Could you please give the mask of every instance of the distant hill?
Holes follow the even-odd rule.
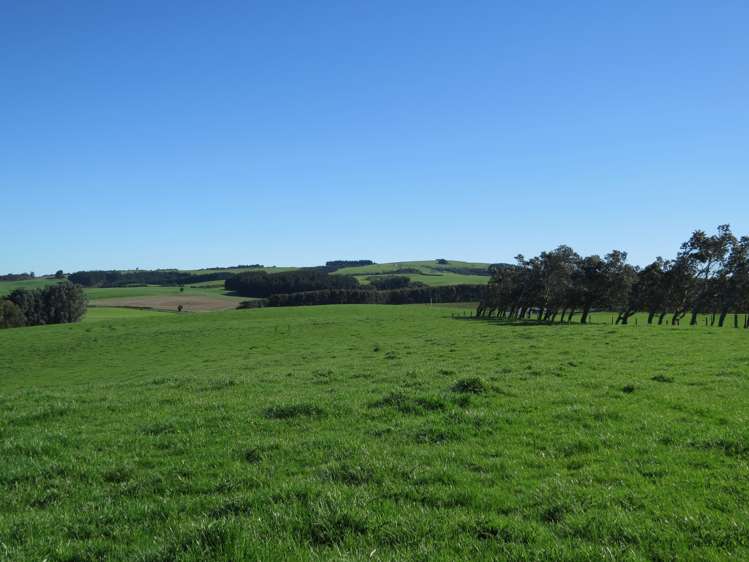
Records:
[[[440,260],[396,262],[338,269],[335,274],[353,275],[363,284],[368,284],[370,276],[405,275],[413,281],[418,281],[431,286],[465,284],[483,284],[489,282],[489,263],[471,262],[439,259]]]
[[[483,284],[489,282],[488,263],[470,262],[440,259],[436,260],[377,263],[337,269],[332,274],[355,276],[361,284],[369,284],[371,276],[381,277],[396,275],[408,277],[412,281],[417,281],[429,286],[438,286],[464,284]],[[187,273],[198,275],[222,273],[233,274],[245,271],[262,270],[272,273],[300,269],[299,267],[253,266],[237,266],[223,268],[217,267],[188,270],[161,270]],[[149,285],[150,289],[141,287],[102,289],[87,289],[90,298],[99,299],[121,294],[161,292],[179,293],[178,287],[161,288],[155,285]],[[30,280],[0,282],[0,297],[19,287],[32,288],[61,282],[53,278],[37,278]],[[222,292],[223,280],[200,281],[193,283],[186,283],[194,289],[202,288],[211,289],[218,294]],[[319,267],[330,269],[331,264],[341,264],[342,259]],[[121,273],[136,273],[138,270],[122,270]]]

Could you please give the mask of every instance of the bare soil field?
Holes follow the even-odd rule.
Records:
[[[176,311],[180,304],[183,308],[183,312],[202,312],[235,309],[242,299],[232,300],[224,298],[216,298],[207,296],[185,295],[168,295],[158,296],[125,297],[94,300],[90,305],[98,307],[117,307],[140,308],[169,311]]]

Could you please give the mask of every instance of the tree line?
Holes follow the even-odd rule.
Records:
[[[630,317],[637,312],[646,312],[648,324],[669,322],[678,326],[686,317],[690,325],[697,324],[699,314],[709,315],[709,323],[723,326],[729,314],[734,314],[734,325],[738,326],[740,313],[749,311],[749,236],[734,236],[729,225],[720,225],[714,235],[697,229],[682,245],[674,259],[657,258],[653,263],[641,268],[627,263],[627,253],[616,249],[603,257],[597,255],[581,256],[568,246],[562,246],[529,259],[521,255],[516,257],[516,264],[497,264],[490,267],[492,277],[477,310],[477,316],[492,316],[514,319],[531,318],[546,321],[570,321],[579,313],[581,323],[587,323],[592,310],[603,309],[617,312],[616,324],[627,324]],[[745,317],[743,326],[749,329],[749,317]]]
[[[27,273],[21,273],[17,274],[9,273],[4,275],[0,275],[0,281],[19,281],[32,280],[36,278],[34,272],[29,272]]]
[[[202,282],[227,279],[235,274],[229,272],[217,271],[201,274],[194,274],[177,270],[138,270],[125,272],[114,270],[97,270],[79,271],[69,275],[68,280],[75,284],[79,284],[85,287],[119,287],[143,285],[153,285],[176,286]]]
[[[27,326],[78,322],[86,312],[87,300],[81,286],[66,282],[28,290],[21,287],[0,300],[0,328],[7,328]]]
[[[375,261],[363,259],[361,260],[335,260],[327,261],[323,267],[322,265],[322,269],[327,272],[333,272],[343,268],[352,267],[359,267],[363,266],[374,265]]]
[[[475,302],[483,298],[485,291],[485,285],[454,285],[450,286],[427,286],[386,290],[377,290],[371,287],[363,286],[357,289],[329,289],[290,293],[282,293],[272,294],[268,298],[243,302],[240,308],[302,306],[340,304],[408,304],[431,303]]]
[[[319,268],[304,268],[302,269],[273,273],[269,273],[265,271],[251,271],[237,274],[225,280],[225,288],[242,296],[260,298],[265,298],[275,294],[281,294],[334,289],[356,289],[359,285],[357,279],[352,276],[344,275],[332,275]]]

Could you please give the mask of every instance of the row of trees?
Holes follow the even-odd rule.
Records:
[[[372,265],[376,262],[369,260],[332,260],[326,262],[322,269],[327,272],[333,272],[343,268],[350,267],[358,267]]]
[[[331,289],[356,289],[359,285],[357,280],[353,276],[343,275],[332,275],[318,268],[305,268],[291,271],[272,273],[268,273],[264,271],[253,271],[241,273],[226,279],[225,288],[242,296],[260,298],[265,298],[275,294],[280,294]]]
[[[224,271],[213,271],[201,274],[193,274],[177,270],[138,270],[125,272],[113,270],[107,271],[102,270],[80,271],[70,274],[67,279],[75,284],[79,284],[85,287],[118,287],[140,285],[160,285],[173,286],[227,279],[235,274]]]
[[[455,285],[449,286],[406,288],[391,290],[376,290],[372,288],[346,289],[331,289],[271,295],[268,299],[243,302],[241,308],[297,306],[340,304],[395,304],[440,303],[463,302],[475,302],[483,297],[485,290],[485,285]]]
[[[87,300],[82,288],[69,282],[65,282],[29,290],[21,288],[13,291],[6,297],[0,300],[0,328],[76,322],[80,320],[86,312]]]
[[[660,257],[642,269],[628,264],[626,252],[615,250],[603,257],[596,255],[584,257],[565,245],[530,259],[519,256],[515,265],[503,264],[491,266],[492,278],[477,311],[477,315],[517,318],[533,317],[548,321],[569,321],[579,312],[581,323],[587,323],[591,310],[602,309],[618,311],[616,322],[626,324],[635,312],[648,312],[648,323],[669,321],[678,325],[686,316],[691,325],[698,323],[698,314],[709,314],[711,323],[723,326],[728,315],[734,313],[734,321],[738,326],[738,314],[749,310],[749,236],[735,237],[728,225],[721,225],[712,236],[699,229],[683,244],[675,258],[667,260]],[[749,327],[749,321],[745,320],[744,327]]]
[[[9,273],[4,275],[0,275],[0,281],[18,281],[31,280],[35,279],[35,272],[30,272],[28,273],[21,273],[17,274]]]

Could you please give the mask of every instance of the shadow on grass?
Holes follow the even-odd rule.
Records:
[[[570,323],[554,321],[530,319],[505,319],[493,317],[459,316],[453,316],[452,319],[462,321],[467,321],[482,322],[493,325],[508,327],[516,327],[520,326],[524,327],[541,326],[567,326],[574,325],[578,326],[595,325],[595,322],[589,322],[586,324],[582,324],[578,321],[574,321]]]

